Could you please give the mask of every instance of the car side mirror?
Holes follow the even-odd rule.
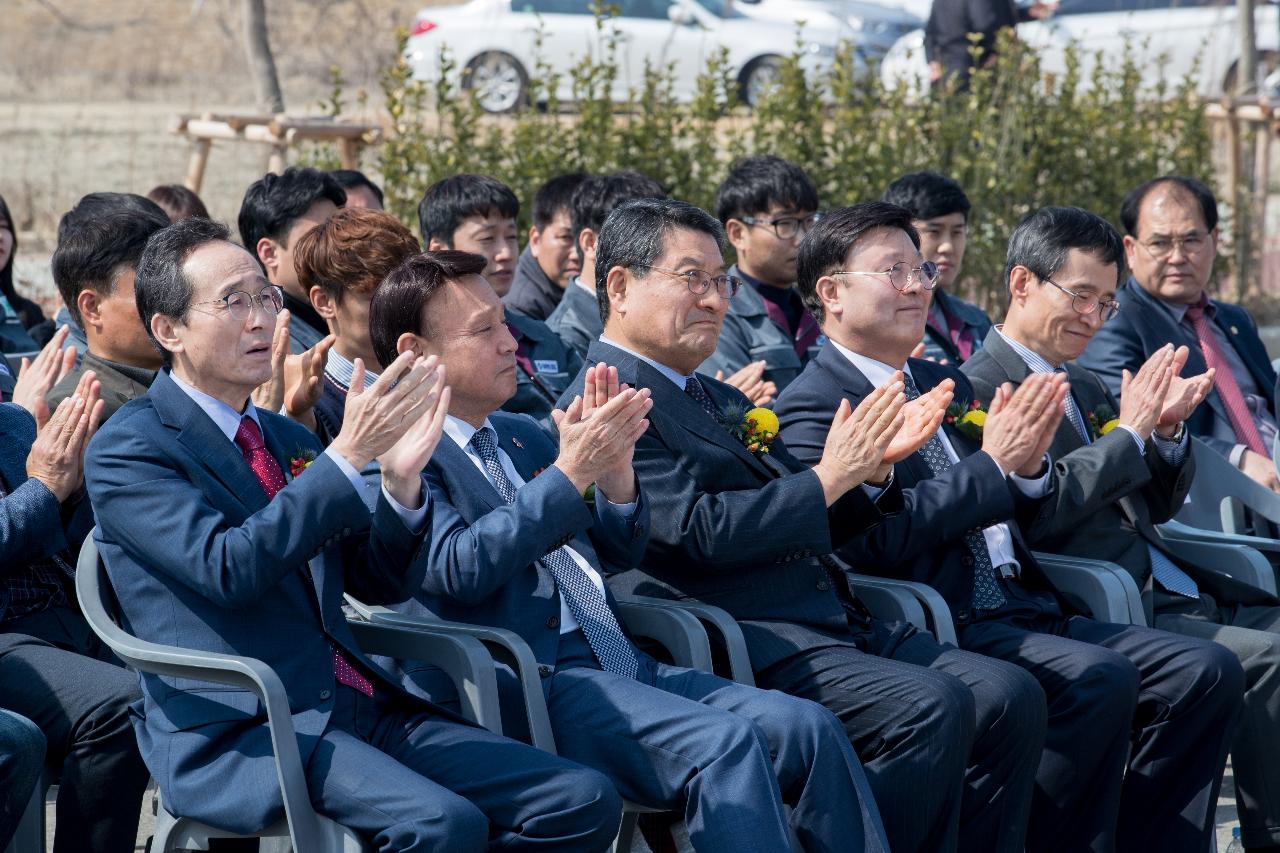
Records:
[[[668,8],[668,12],[667,16],[672,23],[683,26],[692,25],[698,21],[692,11],[682,3],[672,3]]]

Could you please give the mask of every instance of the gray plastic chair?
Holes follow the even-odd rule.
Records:
[[[110,580],[90,534],[81,549],[76,576],[77,593],[84,616],[96,635],[124,662],[140,672],[233,685],[253,692],[266,709],[286,818],[249,836],[233,833],[169,812],[160,792],[152,853],[182,850],[208,850],[210,838],[261,838],[263,851],[293,850],[302,853],[360,853],[368,849],[358,835],[316,812],[310,803],[285,690],[276,673],[261,660],[185,649],[142,641],[123,630]],[[403,656],[429,660],[463,682],[458,694],[466,696],[465,682],[473,684],[474,705],[463,709],[481,715],[487,702],[491,716],[497,708],[497,691],[491,661],[481,644],[469,638],[423,635],[386,625],[352,624],[363,650],[380,655],[392,647]]]
[[[1280,540],[1201,530],[1174,521],[1156,527],[1156,531],[1172,550],[1194,564],[1195,572],[1215,572],[1227,575],[1273,594],[1277,593],[1276,576],[1269,554],[1280,560]]]
[[[1176,520],[1191,527],[1227,533],[1255,535],[1268,539],[1280,539],[1280,496],[1245,475],[1220,454],[1193,436],[1190,442],[1196,466],[1196,473],[1187,501],[1176,515]]]
[[[924,630],[930,631],[938,642],[959,645],[949,607],[936,589],[922,583],[862,575],[850,575],[850,583],[854,591],[869,609],[880,619],[906,621]]]
[[[1046,575],[1066,597],[1098,621],[1146,626],[1146,618],[1140,594],[1132,577],[1121,567],[1111,562],[1079,558],[1034,551],[1034,556]]]

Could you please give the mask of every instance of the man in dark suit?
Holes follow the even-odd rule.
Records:
[[[939,277],[931,294],[923,342],[922,358],[959,365],[980,349],[992,324],[990,318],[982,308],[953,294],[952,290],[960,277],[966,246],[971,203],[958,182],[936,172],[922,171],[905,175],[892,182],[885,190],[881,200],[908,209],[920,238],[920,250],[923,257],[937,265]]]
[[[1041,254],[1055,255],[1081,231],[1111,227],[1082,211],[1050,208],[1036,213],[1017,228],[1009,245],[1010,307],[1002,328],[990,334],[987,346],[963,367],[980,399],[990,399],[1001,384],[1020,385],[1029,375],[1065,370],[1071,384],[1067,410],[1050,447],[1057,486],[1037,521],[1027,528],[1028,543],[1043,550],[1111,561],[1128,570],[1143,593],[1148,623],[1165,630],[1216,641],[1236,653],[1245,671],[1246,687],[1241,724],[1233,744],[1233,764],[1243,840],[1247,850],[1276,850],[1280,839],[1279,767],[1270,759],[1280,722],[1280,604],[1273,596],[1220,574],[1199,570],[1162,541],[1153,526],[1169,519],[1183,503],[1195,471],[1183,422],[1210,391],[1213,379],[1208,373],[1188,378],[1179,377],[1188,349],[1160,348],[1128,382],[1119,404],[1097,377],[1071,362],[1114,311],[1117,280],[1110,267],[1098,278],[1076,248],[1068,248],[1058,266],[1041,279],[1031,268]]]
[[[1277,378],[1252,317],[1243,307],[1209,298],[1208,291],[1218,245],[1218,211],[1212,192],[1201,181],[1181,176],[1161,176],[1138,187],[1128,194],[1121,209],[1126,257],[1132,276],[1116,295],[1121,311],[1096,333],[1078,363],[1101,377],[1113,395],[1121,398],[1121,371],[1135,372],[1155,352],[1169,343],[1191,350],[1182,374],[1191,377],[1214,367],[1213,390],[1185,421],[1189,432],[1216,449],[1251,478],[1279,492],[1280,484],[1270,450],[1277,432],[1275,389]]]
[[[475,727],[408,694],[361,653],[341,609],[345,589],[370,602],[399,601],[422,580],[408,569],[414,544],[432,511],[419,475],[440,436],[449,393],[435,364],[406,355],[388,366],[374,386],[348,395],[343,428],[325,451],[306,428],[253,406],[249,396],[271,371],[270,341],[283,296],[221,225],[196,218],[172,225],[151,238],[138,270],[139,313],[168,364],[145,397],[131,403],[93,440],[86,475],[97,518],[99,546],[130,629],[143,639],[195,649],[255,657],[274,669],[285,687],[314,808],[386,850],[604,849],[615,831],[621,801],[601,775]],[[136,730],[141,751],[171,810],[230,830],[255,831],[279,816],[282,807],[264,713],[252,692],[144,674]],[[362,501],[360,470],[377,456],[383,476],[372,516]]]
[[[932,5],[925,29],[925,53],[930,67],[930,78],[935,84],[945,82],[947,77],[955,77],[957,89],[962,91],[968,88],[972,68],[990,65],[994,60],[1001,30],[1013,30],[1019,23],[1047,17],[1057,7],[1057,2],[1035,2],[1024,8],[1012,0],[941,0]],[[978,36],[976,59],[973,53],[972,34]]]
[[[836,714],[864,764],[894,851],[1021,851],[1030,787],[1044,727],[1043,695],[1032,679],[1014,666],[938,646],[928,634],[871,617],[827,555],[854,533],[882,522],[877,497],[892,512],[901,496],[888,481],[892,459],[911,454],[936,428],[948,396],[942,391],[917,404],[900,432],[901,387],[891,378],[856,411],[841,405],[821,459],[811,468],[795,460],[784,444],[745,422],[750,403],[731,387],[694,372],[712,350],[737,281],[725,275],[720,224],[704,212],[680,202],[645,200],[624,205],[609,216],[599,237],[595,273],[606,332],[590,349],[589,360],[617,366],[620,380],[654,395],[649,427],[636,446],[632,464],[651,509],[650,540],[641,567],[611,577],[610,586],[620,592],[699,600],[724,608],[741,622],[758,685],[818,701]],[[566,405],[582,388],[581,379],[561,402]]]
[[[84,372],[92,370],[100,382],[105,421],[127,402],[146,393],[161,362],[140,323],[134,298],[134,271],[148,238],[170,222],[158,205],[138,195],[116,193],[93,193],[82,198],[59,222],[58,241],[51,264],[59,292],[72,317],[85,336],[88,349],[79,348],[80,361],[46,396],[51,409],[74,393]]]
[[[952,381],[960,408],[928,444],[894,468],[907,508],[847,542],[837,553],[857,570],[924,582],[938,589],[951,607],[961,648],[1022,666],[1040,682],[1049,703],[1049,728],[1037,776],[1026,848],[1032,850],[1067,849],[1201,851],[1211,838],[1216,796],[1243,689],[1243,675],[1236,659],[1220,646],[1142,627],[1105,624],[1071,614],[1022,541],[1021,526],[1039,512],[1054,488],[1045,454],[1062,416],[1067,385],[1056,374],[1031,375],[1015,393],[1001,388],[981,417],[962,415],[976,398],[967,379],[953,367],[908,358],[924,323],[925,290],[937,273],[921,256],[907,210],[878,201],[838,211],[820,221],[801,251],[799,286],[831,342],[788,390],[776,406],[783,434],[803,460],[818,457],[833,405],[859,400],[895,369],[906,371],[909,397]],[[1115,277],[1122,247],[1096,227],[1077,237],[1083,258]]]
[[[418,209],[423,244],[427,251],[450,249],[479,254],[488,260],[484,275],[501,299],[511,288],[519,252],[516,231],[519,202],[513,191],[496,179],[484,175],[461,174],[442,179],[426,189]],[[517,341],[517,392],[504,406],[506,411],[529,414],[550,427],[550,412],[559,396],[583,364],[580,355],[563,342],[544,322],[508,309],[503,320]]]
[[[558,754],[606,773],[626,799],[656,808],[683,810],[691,841],[698,851],[785,850],[789,833],[783,802],[794,806],[789,822],[807,851],[888,851],[871,791],[837,719],[816,704],[734,683],[713,674],[665,665],[640,652],[625,635],[602,577],[637,565],[648,541],[649,509],[630,464],[635,443],[646,427],[651,392],[620,387],[615,368],[589,367],[581,399],[555,412],[560,446],[531,418],[496,411],[514,389],[514,340],[501,324],[502,304],[482,276],[483,257],[445,251],[412,258],[393,272],[375,297],[371,317],[375,343],[383,360],[409,350],[419,356],[436,355],[450,370],[451,406],[442,443],[426,472],[433,508],[432,527],[416,559],[426,566],[423,586],[401,611],[512,629],[528,642],[545,674],[543,683]],[[409,688],[432,690],[421,670],[406,673]]]
[[[45,735],[48,763],[61,771],[55,851],[89,850],[119,853],[134,850],[141,800],[149,776],[138,751],[130,718],[130,706],[138,697],[137,681],[97,639],[79,611],[74,593],[74,566],[80,545],[94,523],[82,486],[84,447],[102,415],[96,378],[91,370],[83,374],[75,394],[64,401],[38,433],[33,418],[13,403],[0,405],[0,563],[5,569],[0,591],[0,706],[32,720]]]
[[[534,193],[532,205],[532,221],[526,246],[518,260],[511,288],[503,300],[505,305],[514,311],[545,322],[559,304],[570,281],[577,276],[581,268],[581,260],[576,249],[572,223],[571,204],[574,193],[588,176],[583,171],[553,176]]]

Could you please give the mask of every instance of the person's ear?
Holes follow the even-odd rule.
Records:
[[[824,312],[827,316],[838,318],[842,316],[843,312],[842,293],[837,280],[834,276],[825,275],[820,277],[816,283],[815,290],[823,305]]]
[[[1126,265],[1131,271],[1134,267],[1138,248],[1136,239],[1129,235],[1124,235],[1122,239],[1126,260]]]
[[[172,318],[161,314],[152,315],[150,326],[152,334],[162,347],[171,353],[184,352],[184,346],[177,332],[178,323]]]
[[[402,354],[406,352],[412,352],[415,357],[426,357],[425,348],[423,339],[419,335],[409,332],[405,332],[400,335],[396,343],[396,350],[397,354]]]
[[[623,317],[626,313],[626,300],[631,279],[631,272],[622,266],[613,266],[607,274],[605,285],[609,300],[609,314]]]
[[[745,242],[748,229],[747,224],[736,218],[731,218],[726,221],[725,226],[726,236],[730,244],[734,246],[735,250],[741,251],[743,242]]]
[[[528,233],[528,239],[527,244],[533,257],[537,258],[538,251],[540,247],[541,237],[541,231],[535,226],[531,226]]]
[[[269,280],[274,280],[274,274],[278,271],[280,264],[280,246],[272,239],[264,237],[259,239],[255,248],[258,258],[267,271]]]
[[[429,240],[427,248],[427,252],[437,252],[451,249],[452,247],[433,235]]]
[[[83,326],[92,327],[97,331],[101,331],[101,296],[91,288],[85,288],[76,296],[76,307],[79,313]]]
[[[1015,265],[1010,272],[1008,286],[1010,297],[1010,307],[1024,305],[1030,295],[1031,288],[1037,285],[1038,281],[1033,273],[1026,266]]]
[[[327,320],[333,320],[337,314],[337,304],[324,289],[317,285],[311,287],[308,295],[312,306],[321,317]]]

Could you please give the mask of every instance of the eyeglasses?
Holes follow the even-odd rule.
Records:
[[[277,285],[267,285],[255,296],[245,291],[233,291],[218,299],[194,303],[192,307],[199,305],[216,305],[225,309],[232,318],[242,322],[248,318],[254,305],[259,306],[265,314],[272,316],[277,315],[283,306],[283,289]]]
[[[753,217],[741,217],[740,221],[750,226],[770,227],[779,239],[788,240],[792,239],[798,234],[806,234],[823,215],[815,213],[805,217],[782,217],[769,220],[760,219]]]
[[[729,299],[736,295],[741,286],[741,279],[731,275],[712,276],[703,270],[692,270],[685,272],[681,272],[650,265],[636,265],[676,277],[683,278],[690,292],[696,295],[702,295],[706,293],[714,286],[718,295],[725,299]]]
[[[1171,257],[1175,249],[1180,249],[1185,256],[1195,255],[1203,251],[1209,242],[1208,237],[1197,232],[1194,232],[1180,237],[1167,238],[1161,237],[1145,242],[1138,241],[1154,260],[1163,261]]]
[[[1120,304],[1114,299],[1101,300],[1096,294],[1078,294],[1059,285],[1046,277],[1042,277],[1040,280],[1051,285],[1072,298],[1072,307],[1079,314],[1088,315],[1101,309],[1101,317],[1104,322],[1113,318],[1120,310]]]
[[[923,261],[920,266],[912,267],[906,262],[898,262],[888,269],[879,271],[850,271],[840,270],[834,271],[829,275],[855,275],[886,276],[891,286],[899,292],[903,292],[914,283],[919,283],[923,290],[930,291],[937,287],[938,267],[936,263],[929,261]]]

